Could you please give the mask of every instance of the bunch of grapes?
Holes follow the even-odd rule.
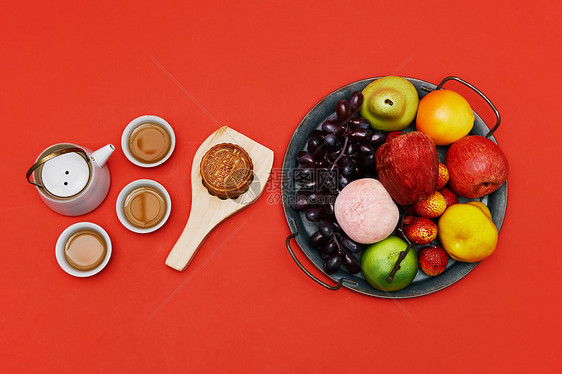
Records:
[[[312,131],[307,143],[307,150],[299,152],[295,157],[300,167],[295,170],[294,179],[298,189],[295,199],[291,204],[292,208],[298,211],[303,211],[307,220],[317,223],[319,229],[308,238],[310,246],[317,249],[324,262],[324,270],[329,274],[336,272],[342,264],[352,274],[360,272],[360,263],[354,255],[362,251],[364,246],[351,240],[343,231],[336,221],[334,214],[334,205],[337,195],[347,184],[359,178],[376,176],[375,163],[375,153],[377,148],[385,142],[387,134],[382,131],[371,129],[369,122],[358,114],[363,102],[362,92],[356,91],[351,94],[348,100],[341,99],[336,105],[336,115],[328,118],[321,124],[321,129]]]

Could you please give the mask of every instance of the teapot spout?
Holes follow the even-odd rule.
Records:
[[[103,167],[106,163],[108,159],[111,155],[115,149],[115,147],[111,144],[109,144],[93,152],[91,156],[93,160],[99,167]]]

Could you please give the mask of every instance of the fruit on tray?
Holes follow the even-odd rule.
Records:
[[[397,291],[402,289],[411,284],[415,277],[418,269],[418,261],[416,253],[413,249],[410,249],[400,264],[400,268],[396,273],[391,283],[388,283],[387,278],[392,271],[401,251],[405,251],[409,245],[404,240],[396,236],[392,235],[387,238],[377,243],[370,245],[364,251],[361,260],[361,268],[366,279],[369,284],[376,289],[383,291]]]
[[[439,191],[444,198],[446,202],[446,206],[447,208],[452,205],[458,203],[458,196],[450,189],[446,187],[445,187],[440,190]]]
[[[381,183],[377,180],[372,178],[362,178],[349,183],[346,187],[341,190],[335,201],[334,211],[337,222],[342,229],[349,238],[358,243],[365,244],[369,244],[383,240],[393,232],[399,220],[399,211],[397,206]]]
[[[430,218],[436,218],[440,216],[445,210],[447,206],[446,201],[442,194],[436,190],[435,192],[427,197],[423,198],[417,202],[413,205],[415,212],[420,216]]]
[[[491,218],[489,210],[484,208],[479,204],[467,203],[465,204],[455,204],[446,209],[439,219],[438,224],[438,234],[440,242],[449,255],[456,260],[466,262],[477,262],[486,258],[492,254],[496,247],[498,239],[498,232],[496,227]]]
[[[414,217],[404,228],[404,235],[412,242],[416,244],[423,245],[430,243],[437,238],[438,229],[437,225],[430,219],[425,217]]]
[[[439,190],[441,189],[448,183],[449,179],[449,174],[448,169],[445,164],[441,163],[439,163],[438,177],[438,181],[436,189]]]
[[[412,123],[416,115],[419,99],[416,89],[409,81],[404,78],[395,76],[387,76],[375,80],[368,85],[362,92],[364,97],[364,101],[360,112],[362,117],[368,120],[373,128],[386,131],[391,131],[402,130]]]
[[[427,134],[438,146],[447,146],[469,134],[473,126],[475,118],[474,114],[469,104],[461,95],[454,91],[448,90],[436,90],[429,93],[420,100],[416,118],[416,129]]]
[[[474,124],[474,114],[466,101],[453,91],[441,90],[426,95],[416,106],[418,120],[417,131],[408,132],[402,131],[413,121],[400,123],[406,115],[404,90],[398,88],[405,78],[385,77],[376,80],[362,92],[354,91],[347,100],[339,100],[335,106],[335,114],[327,118],[309,136],[306,149],[296,154],[295,184],[297,192],[291,206],[302,214],[317,229],[309,238],[309,245],[317,250],[327,274],[332,274],[342,267],[352,274],[362,271],[370,286],[383,291],[397,291],[410,285],[415,277],[418,267],[429,276],[435,276],[445,271],[449,255],[458,261],[475,262],[486,258],[496,249],[498,234],[489,210],[482,202],[475,201],[459,204],[459,196],[475,198],[494,191],[507,179],[508,166],[503,153],[495,143],[481,136],[467,136]],[[436,145],[447,145],[445,163],[439,163]],[[430,247],[422,248],[417,255],[413,245],[406,254],[407,242],[420,246],[432,243]],[[403,207],[403,230],[396,228],[400,217],[397,204]]]
[[[428,246],[421,250],[418,256],[420,269],[428,276],[436,276],[444,272],[448,263],[448,256],[446,252],[442,247],[438,246]]]
[[[380,146],[375,154],[376,168],[380,181],[397,203],[401,205],[408,205],[432,194],[436,189],[438,177],[438,155],[435,145],[428,136],[418,131],[413,131],[403,135],[396,137]]]
[[[508,162],[506,157],[498,145],[491,140],[485,137],[477,135],[473,135],[461,139],[452,144],[447,151],[445,163],[449,171],[450,177],[449,184],[456,194],[469,198],[477,198],[493,192],[500,188],[506,182],[508,175]]]

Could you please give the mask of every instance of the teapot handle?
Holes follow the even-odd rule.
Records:
[[[45,188],[41,185],[30,179],[31,176],[35,170],[46,162],[54,158],[67,153],[82,153],[84,158],[88,161],[88,157],[86,153],[82,148],[74,147],[70,147],[55,151],[47,155],[35,162],[35,164],[30,167],[26,174],[26,178],[29,183],[34,185],[40,188]]]

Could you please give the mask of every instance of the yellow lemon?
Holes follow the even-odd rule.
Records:
[[[496,247],[498,239],[498,232],[496,227],[491,218],[490,212],[486,206],[479,202],[472,202],[464,204],[455,204],[446,209],[438,221],[438,233],[441,244],[450,256],[456,260],[466,262],[477,262],[486,258],[492,254]]]

